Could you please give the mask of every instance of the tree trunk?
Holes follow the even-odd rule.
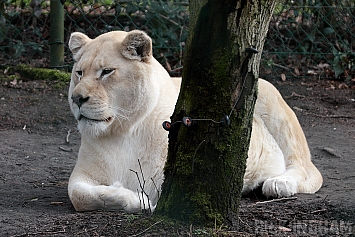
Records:
[[[171,121],[172,127],[169,134],[169,152],[165,170],[165,180],[161,197],[156,210],[157,213],[192,223],[208,225],[216,223],[220,224],[227,221],[231,225],[238,211],[251,131],[252,117],[256,95],[256,89],[260,58],[270,19],[275,5],[274,0],[252,0],[235,1],[199,0],[190,2],[190,12],[189,37],[185,54],[184,64],[183,79],[179,98]],[[260,52],[252,57],[246,50],[251,45]],[[227,117],[231,117],[229,126]],[[182,125],[184,121],[187,126]]]

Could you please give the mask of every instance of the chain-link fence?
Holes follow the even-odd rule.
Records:
[[[353,79],[355,75],[355,29],[355,0],[294,0],[277,6],[271,22],[262,58],[260,76],[278,76],[282,74],[289,76],[316,76],[330,78]],[[125,30],[140,29],[145,31],[153,38],[154,55],[174,77],[181,74],[182,66],[182,58],[187,37],[188,17],[188,2],[184,0],[159,1],[125,0],[102,0],[80,1],[64,1],[64,42],[67,44],[70,33],[77,31],[83,32],[92,37],[113,30]],[[37,67],[49,67],[49,24],[50,2],[41,0],[27,0],[17,1],[0,1],[0,63],[4,65],[15,65],[21,63],[30,64]],[[65,47],[64,69],[68,70],[73,63],[67,47]]]
[[[278,75],[285,73],[294,76],[316,76],[324,78],[343,79],[349,81],[355,78],[355,0],[298,0],[296,1],[288,1],[288,5],[278,6],[276,9],[270,24],[268,35],[265,45],[262,66],[262,74],[267,74]]]

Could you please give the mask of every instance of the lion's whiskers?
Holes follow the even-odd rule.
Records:
[[[117,119],[121,126],[122,126],[122,122],[125,120],[130,121],[130,117],[128,116],[130,113],[131,112],[127,110],[117,106],[109,106],[109,109],[113,112],[114,116],[114,118],[118,118]]]

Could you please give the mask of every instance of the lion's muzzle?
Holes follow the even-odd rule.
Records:
[[[89,100],[90,98],[89,96],[85,97],[81,94],[76,94],[78,95],[73,95],[71,98],[76,105],[80,108],[82,105],[83,104]]]

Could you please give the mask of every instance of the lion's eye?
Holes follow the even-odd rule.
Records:
[[[104,79],[108,77],[109,76],[114,73],[115,70],[113,69],[103,69],[101,74],[101,78]]]
[[[80,80],[83,75],[83,71],[76,71],[75,73],[79,80]]]

